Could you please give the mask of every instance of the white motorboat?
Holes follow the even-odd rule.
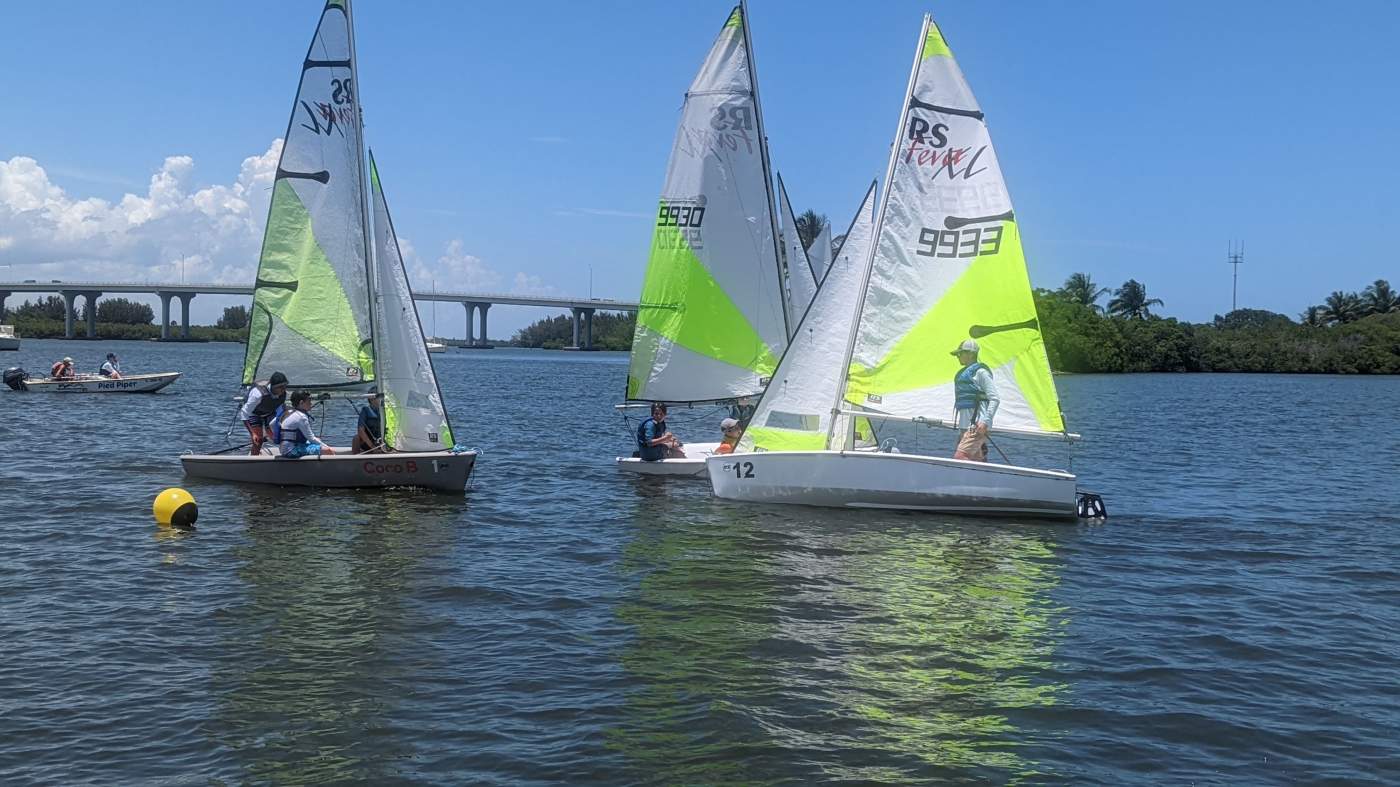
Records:
[[[996,437],[1075,439],[1065,428],[1042,339],[1015,216],[981,111],[937,26],[925,16],[891,153],[880,208],[868,229],[853,227],[854,236],[867,235],[860,257],[838,253],[798,327],[733,454],[706,459],[712,490],[721,498],[760,502],[1070,518],[1077,513],[1076,477],[1069,472],[881,450],[883,428],[951,428],[956,424],[953,377],[962,367],[951,351],[969,337],[981,343],[979,360],[994,376],[1000,402],[991,431]]]
[[[278,165],[254,293],[242,381],[246,387],[282,371],[296,388],[324,392],[326,398],[366,399],[372,386],[382,395],[383,453],[350,454],[347,448],[322,456],[286,458],[270,454],[250,455],[246,444],[207,454],[187,453],[180,458],[188,476],[241,482],[316,487],[374,487],[413,486],[460,493],[465,487],[478,452],[457,448],[414,302],[386,200],[372,154],[366,163],[359,93],[349,0],[333,0],[325,5],[306,60],[299,65],[301,79]]]
[[[15,332],[13,326],[7,325],[0,325],[0,351],[20,350],[20,339]]]
[[[443,353],[447,351],[447,345],[436,342],[428,341],[425,345],[428,353]]]
[[[70,378],[52,378],[48,377],[19,379],[17,386],[7,377],[6,382],[12,389],[40,393],[152,393],[165,388],[181,376],[180,372],[129,375],[116,379],[99,375],[80,375]]]

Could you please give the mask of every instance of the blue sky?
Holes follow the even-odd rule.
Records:
[[[798,211],[813,207],[844,227],[870,179],[882,173],[923,11],[934,12],[985,111],[1022,226],[1033,283],[1055,287],[1072,271],[1086,271],[1107,287],[1135,277],[1166,302],[1161,313],[1202,321],[1230,308],[1229,239],[1246,241],[1240,304],[1294,314],[1336,289],[1356,290],[1383,276],[1400,285],[1400,258],[1391,245],[1400,214],[1400,118],[1395,81],[1400,75],[1400,3],[1113,3],[887,2],[855,4],[754,0],[749,9],[771,153]],[[594,295],[635,299],[683,92],[729,11],[728,3],[483,3],[358,1],[355,10],[367,139],[374,148],[399,231],[411,244],[415,277],[438,278],[437,286],[586,294],[591,265]],[[0,279],[90,275],[107,270],[158,280],[176,276],[173,258],[189,260],[192,280],[234,275],[248,265],[247,216],[261,230],[255,177],[237,187],[241,168],[284,132],[300,63],[320,9],[316,0],[108,3],[53,1],[6,5],[7,43],[0,51],[0,163],[11,162],[9,183],[0,177],[0,265]],[[130,212],[161,213],[164,199],[187,205],[137,242],[110,234],[49,244],[16,225],[16,203],[61,187],[65,210],[81,211],[90,197]],[[542,313],[505,307],[492,310],[493,335],[505,334]],[[238,230],[207,205],[243,199]],[[15,157],[33,159],[46,181],[29,168],[23,181]],[[202,206],[205,225],[184,220],[190,205]],[[443,334],[462,315],[442,312]]]

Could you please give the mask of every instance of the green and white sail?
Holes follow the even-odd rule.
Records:
[[[838,253],[804,316],[766,391],[758,403],[738,448],[743,451],[823,450],[827,447],[827,435],[833,431],[832,404],[840,395],[848,338],[857,310],[861,281],[874,233],[876,188],[873,181]],[[869,439],[868,425],[863,425],[862,443]],[[844,419],[834,431],[845,434]]]
[[[961,367],[951,351],[969,337],[981,345],[980,361],[991,367],[1001,397],[995,427],[1036,432],[1065,431],[1042,337],[1022,249],[1020,229],[982,112],[938,27],[926,16],[892,158],[873,251],[851,352],[843,399],[846,404],[887,414],[947,420],[954,414],[953,376]]]
[[[730,399],[760,393],[786,347],[787,330],[781,274],[778,260],[768,159],[743,5],[733,9],[687,93],[663,188],[638,313],[626,394],[629,400],[702,401]]]
[[[318,388],[365,387],[375,376],[368,281],[368,253],[361,125],[348,0],[332,0],[325,5],[301,71],[301,76],[276,174],[254,292],[243,377],[245,386],[281,370],[295,387]]]
[[[441,392],[427,348],[381,182],[371,152],[370,167],[375,259],[374,293],[376,334],[375,345],[379,361],[378,385],[383,397],[384,440],[388,446],[399,451],[434,451],[453,447],[453,439]]]
[[[819,280],[815,274],[806,250],[803,246],[796,222],[782,178],[780,173],[778,177],[779,214],[781,219],[780,230],[783,251],[786,263],[787,285],[785,292],[788,302],[787,306],[791,330],[795,331],[799,321],[816,295]]]

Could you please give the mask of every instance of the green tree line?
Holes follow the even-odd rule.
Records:
[[[573,321],[571,315],[559,315],[540,320],[516,332],[510,343],[514,346],[551,349],[561,349],[573,346]],[[635,322],[635,315],[629,313],[595,312],[593,319],[593,347],[605,350],[630,350]],[[583,325],[580,325],[580,339],[582,339]]]
[[[1170,372],[1179,371],[1313,373],[1400,373],[1400,301],[1385,280],[1376,281],[1362,293],[1333,293],[1323,305],[1308,307],[1297,322],[1283,314],[1255,309],[1239,309],[1200,325],[1152,315],[1151,308],[1163,305],[1160,299],[1148,298],[1145,285],[1131,279],[1115,291],[1096,286],[1088,274],[1075,273],[1057,290],[1036,290],[1035,298],[1051,368],[1066,372]],[[1097,302],[1111,293],[1106,310]]]
[[[96,339],[143,339],[160,338],[160,329],[151,306],[122,298],[107,298],[98,300],[96,318]],[[64,299],[58,296],[48,296],[31,302],[26,300],[17,307],[7,310],[6,321],[11,322],[20,336],[28,338],[60,338],[64,336]],[[209,341],[246,341],[246,306],[227,307],[216,326],[191,325],[191,338]],[[75,335],[85,336],[88,305],[84,303],[79,309],[75,322]]]

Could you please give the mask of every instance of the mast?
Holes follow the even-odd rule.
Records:
[[[872,233],[871,243],[866,256],[854,318],[849,332],[839,380],[837,396],[832,406],[833,416],[828,427],[827,444],[829,448],[838,418],[834,416],[841,408],[848,386],[851,360],[862,317],[874,261],[879,249],[885,214],[893,187],[893,178],[901,147],[901,138],[904,132],[913,92],[922,60],[923,49],[932,15],[925,14],[921,31],[916,48],[901,113],[892,145],[885,179],[886,187],[881,195],[879,208]]]
[[[770,218],[770,233],[772,238],[775,263],[778,267],[780,291],[783,289],[782,253],[780,249],[776,219],[776,202],[772,179],[766,131],[763,123],[756,67],[751,44],[750,25],[746,0],[740,0],[740,12],[743,19],[743,35],[746,57],[748,62],[760,150],[766,193],[766,200]],[[783,308],[784,336],[791,336],[791,326],[786,293],[780,292]]]
[[[365,260],[366,284],[369,297],[369,316],[370,344],[375,381],[380,378],[380,360],[376,340],[377,333],[375,315],[378,298],[368,205],[369,191],[365,170],[366,153],[364,139],[363,105],[360,92],[361,84],[358,76],[353,19],[350,0],[343,0],[347,22],[353,90],[358,128],[356,157],[357,161],[357,175],[360,188],[360,207]]]

